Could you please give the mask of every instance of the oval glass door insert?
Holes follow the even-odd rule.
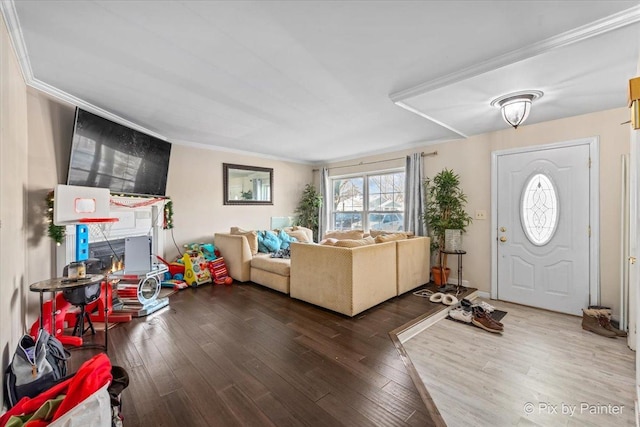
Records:
[[[527,237],[534,245],[541,246],[547,244],[553,236],[557,227],[559,210],[558,207],[558,198],[556,190],[549,177],[544,174],[540,173],[531,177],[525,185],[523,191],[523,195],[521,205],[521,211],[523,228]]]

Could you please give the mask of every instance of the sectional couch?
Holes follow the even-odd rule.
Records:
[[[225,259],[231,277],[240,282],[250,281],[290,295],[295,298],[351,317],[384,301],[429,282],[430,239],[426,237],[391,238],[387,236],[358,239],[335,239],[332,245],[309,243],[290,243],[291,259],[273,258],[268,254],[253,254],[248,241],[252,240],[252,234],[215,233],[214,242]]]

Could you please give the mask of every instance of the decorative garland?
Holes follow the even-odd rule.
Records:
[[[66,230],[66,226],[58,226],[53,223],[54,197],[54,191],[50,191],[46,196],[47,208],[48,234],[48,236],[54,240],[58,246],[60,246],[65,237]]]
[[[172,229],[173,227],[173,204],[171,200],[169,199],[166,203],[164,209],[164,218],[163,229]]]
[[[147,199],[139,202],[128,204],[130,203],[125,203],[119,202],[113,199],[110,199],[110,204],[116,206],[130,208],[134,208],[147,206],[169,199],[167,198],[154,198],[150,199]]]
[[[164,216],[163,229],[173,229],[173,202],[168,198],[154,198],[131,204],[122,203],[111,199],[109,204],[121,207],[134,208],[148,206],[161,201],[167,200],[164,207]],[[48,193],[46,198],[47,208],[48,236],[54,240],[59,247],[65,238],[66,226],[58,226],[53,223],[54,199],[54,192],[53,190]]]

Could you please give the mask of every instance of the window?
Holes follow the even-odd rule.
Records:
[[[544,245],[550,241],[557,227],[558,217],[558,203],[556,190],[550,179],[545,174],[537,174],[530,178],[524,188],[521,205],[521,211],[523,227],[528,239],[534,244],[540,246]]]
[[[404,229],[404,198],[405,172],[373,173],[347,177],[340,177],[332,179],[333,203],[331,208],[332,220],[331,228],[338,230],[347,230],[351,229],[400,231]]]

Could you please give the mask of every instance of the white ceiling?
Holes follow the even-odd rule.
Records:
[[[239,151],[297,161],[316,163],[390,151],[507,128],[491,100],[506,93],[528,89],[542,90],[545,96],[535,102],[527,124],[624,106],[628,79],[636,75],[640,48],[640,7],[638,1],[131,1],[2,1],[1,6],[29,84],[88,109],[165,137],[170,142]]]

